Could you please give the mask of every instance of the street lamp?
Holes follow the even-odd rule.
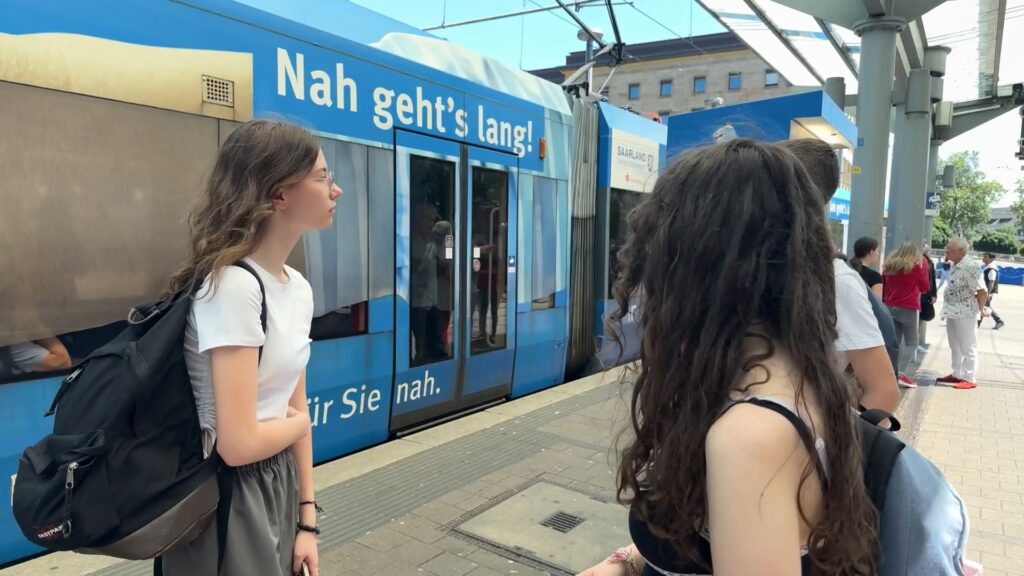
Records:
[[[589,63],[593,56],[593,49],[595,38],[600,41],[603,37],[603,31],[598,28],[591,28],[592,36],[586,29],[580,29],[577,34],[578,40],[586,42],[585,63]],[[593,79],[593,66],[587,70],[587,79],[586,84],[588,93],[592,93]]]

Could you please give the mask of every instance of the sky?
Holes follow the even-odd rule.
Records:
[[[584,49],[585,43],[575,38],[578,27],[562,9],[549,11],[430,32],[514,67],[529,70],[564,65],[566,54]],[[635,0],[629,4],[614,0],[613,4],[622,40],[627,44],[721,32],[727,30],[693,0]],[[421,29],[437,25],[557,5],[556,0],[351,0],[355,3]],[[610,40],[614,36],[604,1],[583,6],[577,13],[588,26],[600,28]],[[563,0],[566,5],[573,6],[573,0]]]
[[[1014,192],[1018,180],[1024,179],[1024,173],[1021,169],[1024,164],[1013,155],[1017,151],[1016,142],[1021,136],[1021,117],[1019,111],[1013,110],[940,146],[940,157],[946,158],[958,151],[975,150],[979,151],[979,162],[980,168],[990,180],[997,180],[1008,191],[996,205],[1000,207],[1010,206],[1017,198]]]
[[[583,49],[585,43],[575,38],[578,27],[561,8],[555,10],[432,31],[431,33],[517,68],[528,70],[562,66],[568,53]],[[721,32],[727,30],[694,0],[634,0],[628,3],[613,0],[614,8],[622,41],[627,45],[645,42]],[[944,158],[963,150],[978,150],[981,168],[989,178],[1000,182],[1008,192],[996,205],[1007,206],[1015,200],[1013,193],[1016,181],[1023,178],[1022,163],[1014,157],[1017,139],[1021,137],[1021,118],[1018,112],[1012,111],[941,146],[939,155]],[[557,5],[556,0],[350,0],[355,3],[421,29],[439,25]],[[614,37],[604,2],[595,2],[582,8],[576,13],[589,27],[602,29],[607,40]],[[566,5],[573,6],[572,0],[563,0]]]

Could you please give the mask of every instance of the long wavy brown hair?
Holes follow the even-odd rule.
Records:
[[[187,289],[192,292],[206,277],[252,253],[259,246],[267,219],[273,214],[273,198],[281,188],[297,182],[308,175],[317,161],[320,145],[316,137],[306,130],[285,122],[266,120],[254,120],[244,124],[231,133],[221,147],[203,193],[188,218],[190,233],[190,255],[186,264],[171,278],[166,297]],[[215,289],[216,274],[210,288]]]
[[[632,395],[630,420],[632,437],[623,451],[618,478],[618,499],[634,507],[656,535],[671,541],[681,557],[701,563],[696,547],[699,528],[707,520],[705,438],[743,373],[764,364],[778,346],[787,350],[799,375],[795,403],[803,406],[805,390],[810,390],[819,405],[830,476],[823,484],[823,514],[816,524],[799,511],[812,529],[809,546],[812,565],[821,574],[874,574],[877,518],[864,487],[851,395],[833,365],[833,343],[837,335],[832,249],[820,194],[795,156],[778,147],[748,140],[739,140],[693,151],[677,159],[658,180],[654,190],[629,216],[630,237],[619,255],[619,275],[613,291],[619,310],[610,320],[615,328],[633,301],[641,331],[641,359]],[[753,358],[742,351],[743,339],[755,333],[768,337],[769,351]],[[800,488],[814,470],[813,461],[804,472]]]

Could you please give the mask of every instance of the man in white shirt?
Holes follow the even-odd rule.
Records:
[[[858,274],[841,259],[834,260],[838,338],[835,342],[837,367],[842,371],[851,366],[862,390],[860,405],[866,408],[877,408],[894,413],[901,399],[895,372],[885,347],[885,343],[867,295],[868,288]],[[822,195],[823,205],[827,205],[839,184],[839,168],[835,153],[827,143],[813,138],[780,141],[778,145],[792,153],[799,159]]]
[[[946,319],[948,340],[952,355],[952,371],[949,375],[938,378],[938,382],[951,383],[958,389],[976,388],[975,371],[977,360],[977,340],[978,318],[988,316],[989,312],[985,306],[987,299],[987,290],[982,280],[981,266],[967,256],[969,245],[965,238],[951,238],[947,245],[947,258],[953,263],[945,292],[942,315]]]
[[[989,309],[992,317],[996,324],[993,330],[1000,330],[1005,324],[992,307],[992,303],[993,295],[998,292],[998,283],[999,270],[995,263],[995,255],[989,251],[983,254],[983,274],[984,282],[987,292],[987,298],[985,307]],[[978,321],[979,329],[982,322],[982,317]]]

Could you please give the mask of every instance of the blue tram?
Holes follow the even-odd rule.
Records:
[[[316,132],[343,193],[333,227],[305,237],[289,260],[314,286],[315,310],[307,387],[317,463],[388,440],[392,436],[561,383],[564,379],[635,357],[635,344],[623,355],[611,353],[603,326],[614,250],[624,235],[625,210],[652,182],[665,157],[665,127],[610,106],[571,100],[559,87],[347,2],[316,0],[105,0],[97,2],[11,0],[0,4],[0,191],[4,204],[0,219],[5,267],[0,282],[0,495],[10,503],[19,453],[51,429],[43,415],[68,367],[120,332],[131,306],[157,298],[186,251],[186,213],[200,190],[220,144],[238,124],[255,117],[280,117]],[[40,552],[22,537],[8,506],[0,509],[0,566]]]

